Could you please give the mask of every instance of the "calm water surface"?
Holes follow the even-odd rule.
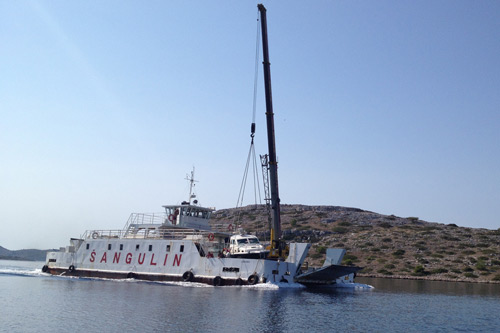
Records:
[[[340,289],[327,288],[307,289],[296,286],[280,287],[275,286],[253,287],[214,287],[185,283],[174,284],[139,282],[132,280],[119,281],[82,279],[47,276],[39,271],[43,263],[0,261],[0,332],[64,332],[68,331],[87,332],[130,332],[134,331],[153,332],[171,331],[175,332],[198,331],[209,332],[323,332],[327,331],[396,332],[422,332],[475,331],[500,332],[500,285],[358,278],[357,282],[374,286],[376,288]]]

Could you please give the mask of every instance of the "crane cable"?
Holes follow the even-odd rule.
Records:
[[[237,202],[236,207],[241,207],[243,203],[245,189],[248,176],[250,161],[252,160],[253,179],[255,204],[257,205],[257,194],[259,197],[259,203],[262,203],[260,192],[260,188],[258,180],[258,169],[255,152],[255,148],[254,144],[256,111],[258,78],[258,74],[260,45],[260,32],[259,13],[257,13],[257,30],[256,45],[255,62],[254,83],[253,106],[251,129],[251,141],[244,173]]]

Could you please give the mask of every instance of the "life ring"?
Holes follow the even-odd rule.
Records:
[[[70,265],[68,269],[69,272],[74,272],[75,268],[74,265]]]
[[[208,239],[209,241],[213,241],[215,237],[216,236],[212,233],[209,233],[208,235]]]
[[[233,227],[232,224],[229,224],[227,229],[229,230],[227,231],[233,231]]]
[[[194,277],[194,274],[190,271],[186,271],[183,275],[182,277],[184,282],[189,282],[193,281]]]
[[[127,275],[127,279],[132,279],[136,277],[136,274],[132,272],[129,272]]]
[[[176,217],[172,214],[171,213],[168,217],[168,220],[171,222],[173,222],[175,218]]]
[[[253,274],[248,277],[248,283],[251,285],[255,285],[258,281],[259,279],[257,275]]]
[[[221,286],[223,284],[223,280],[220,276],[216,276],[213,281],[213,285],[216,286]]]
[[[92,234],[92,238],[95,239],[97,239],[99,236],[98,232],[93,232]]]
[[[42,272],[46,273],[48,270],[48,266],[46,265],[45,264],[42,268]]]

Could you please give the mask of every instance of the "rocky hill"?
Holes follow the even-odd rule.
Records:
[[[321,266],[325,257],[326,248],[333,247],[345,248],[347,253],[343,261],[343,265],[354,265],[364,267],[359,275],[364,276],[461,281],[500,283],[500,229],[494,230],[459,227],[454,224],[445,224],[425,222],[416,217],[400,217],[392,215],[383,215],[355,208],[332,206],[281,205],[283,237],[289,241],[308,242],[313,244],[306,261],[313,266]],[[240,208],[217,210],[212,219],[212,224],[240,227],[247,232],[255,234],[263,241],[269,240],[268,216],[264,205],[253,205]]]
[[[55,251],[53,250],[47,250],[27,249],[11,251],[0,246],[0,259],[7,260],[14,260],[37,261],[45,261],[47,251]]]

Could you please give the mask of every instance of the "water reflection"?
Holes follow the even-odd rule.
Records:
[[[298,288],[266,289],[239,287],[182,286],[134,281],[115,281],[68,279],[42,276],[38,279],[4,275],[0,277],[0,300],[9,306],[0,308],[1,327],[11,331],[38,332],[42,326],[47,331],[57,331],[62,323],[71,323],[71,327],[78,331],[102,331],[120,332],[136,330],[155,332],[201,331],[208,332],[242,331],[249,332],[271,332],[380,331],[402,331],[409,332],[432,331],[497,331],[500,326],[498,311],[500,304],[500,285],[361,278],[357,282],[373,285],[375,289],[354,290],[350,289],[314,288]]]
[[[459,296],[464,295],[491,296],[496,297],[500,297],[500,284],[473,283],[459,282],[432,281],[422,280],[387,279],[381,278],[370,278],[358,277],[357,282],[369,284],[375,287],[375,291],[380,292],[380,291],[392,293],[407,293],[430,294],[434,294],[455,295]]]

